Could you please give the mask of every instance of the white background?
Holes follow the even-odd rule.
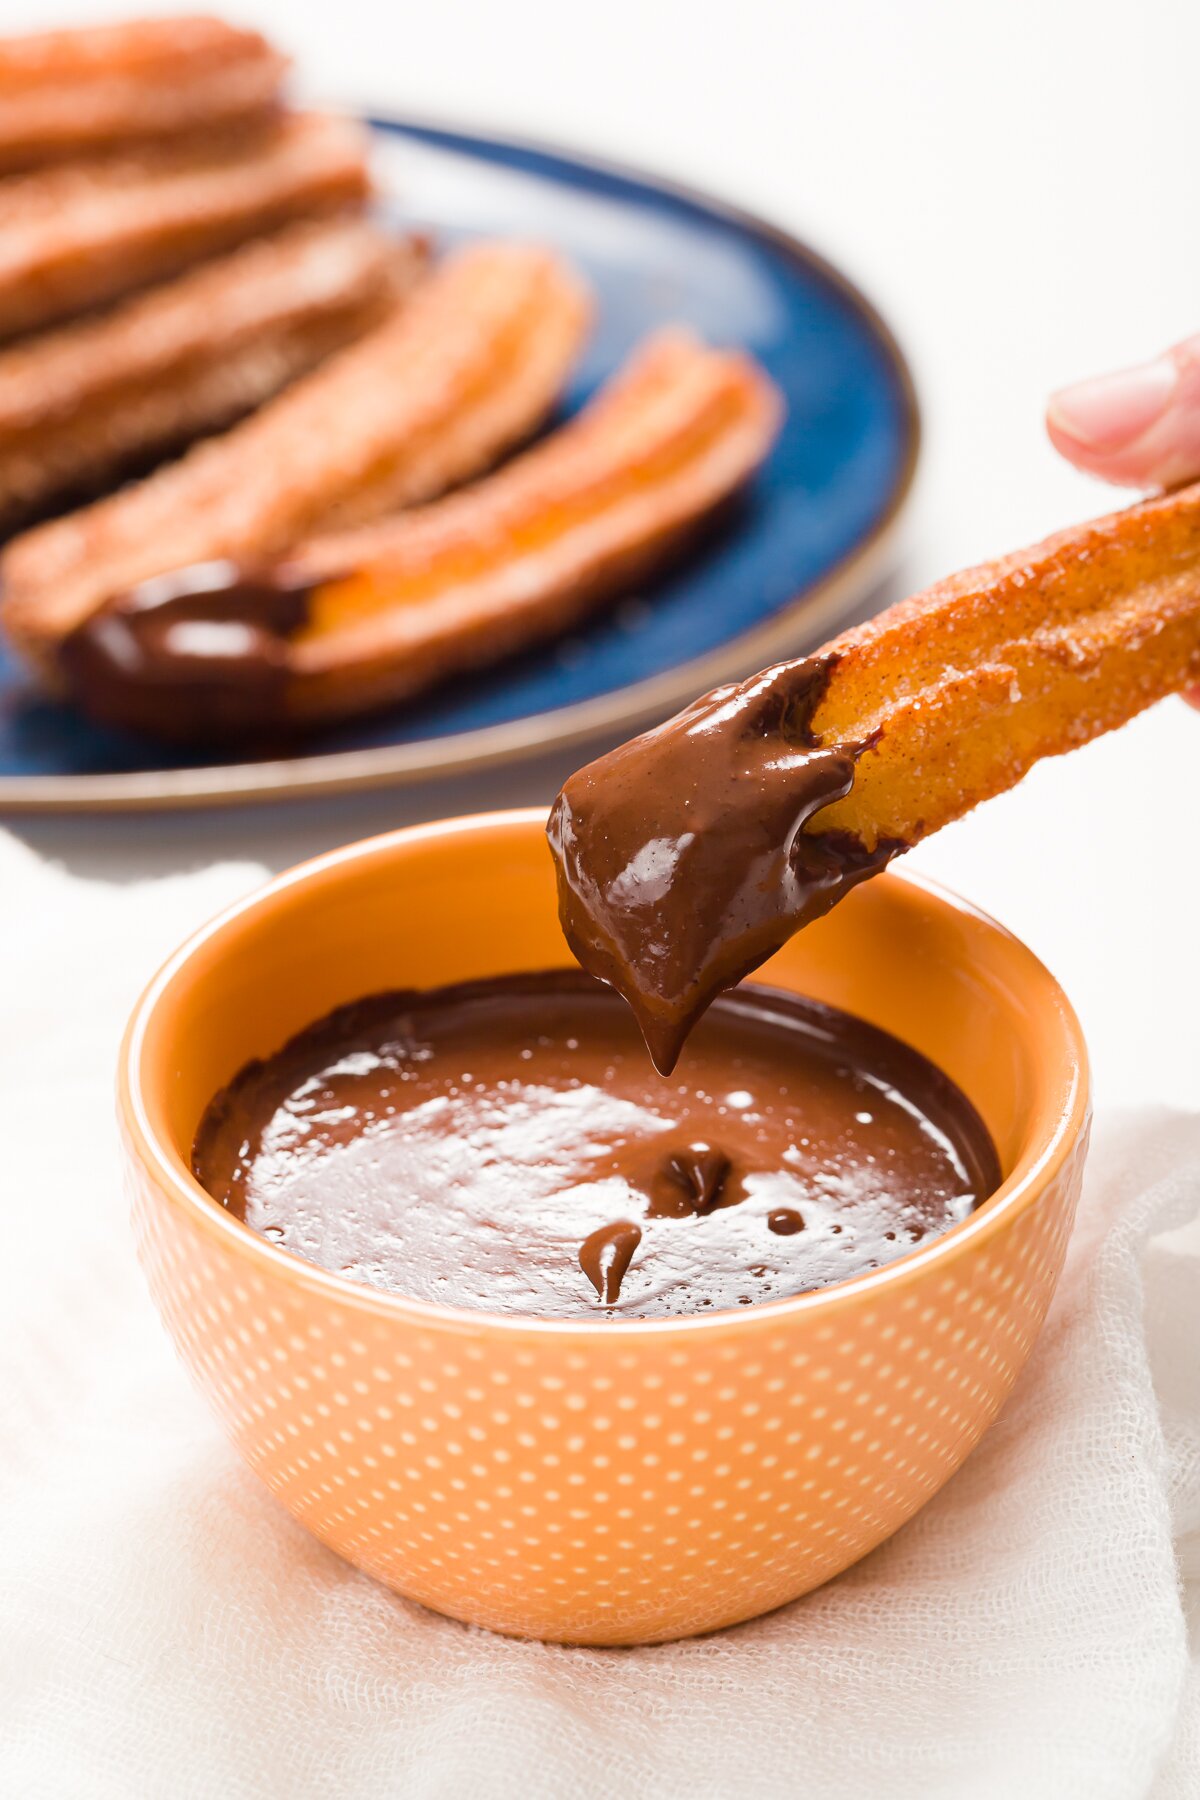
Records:
[[[1190,0],[1132,6],[1112,0],[900,0],[748,1],[720,6],[662,0],[609,0],[593,9],[541,0],[449,0],[401,5],[262,0],[238,8],[295,51],[305,90],[325,98],[422,112],[561,140],[658,168],[773,214],[844,264],[882,304],[911,355],[925,407],[926,449],[900,581],[909,588],[1108,506],[1106,493],[1057,464],[1041,433],[1043,397],[1058,382],[1149,353],[1200,325],[1197,108],[1200,9]],[[1197,945],[1200,719],[1172,701],[1126,730],[1054,765],[917,851],[912,859],[995,912],[1046,958],[1079,1006],[1093,1049],[1100,1100],[1200,1101],[1200,950]],[[14,823],[13,832],[84,880],[120,881],[233,856],[283,863],[410,818],[551,797],[563,763],[400,794],[219,817]],[[79,0],[68,10],[2,0],[6,30],[107,14],[110,6]]]

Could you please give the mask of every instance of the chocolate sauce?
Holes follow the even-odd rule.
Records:
[[[150,579],[109,600],[63,641],[58,662],[73,695],[88,714],[100,722],[180,740],[202,737],[254,737],[283,726],[289,665],[288,640],[307,620],[309,589],[284,566],[251,570],[223,560],[191,566]]]
[[[730,1170],[730,1160],[724,1151],[703,1142],[696,1142],[671,1153],[664,1162],[663,1174],[682,1197],[686,1211],[702,1215],[712,1210],[721,1199],[726,1178]],[[673,1214],[683,1210],[678,1206],[651,1208],[661,1214]]]
[[[716,689],[675,717],[586,766],[566,783],[552,810],[548,830],[558,872],[560,916],[570,946],[585,969],[617,988],[634,1010],[657,1069],[669,1074],[691,1027],[720,990],[731,987],[778,949],[797,929],[828,911],[849,889],[884,866],[905,845],[887,840],[869,850],[847,832],[810,833],[804,828],[822,808],[848,794],[864,744],[823,747],[810,726],[837,658],[827,655],[779,665],[737,685]]]
[[[805,999],[750,985],[719,999],[694,1031],[676,1077],[664,1080],[651,1069],[631,1014],[611,989],[575,970],[506,977],[423,993],[385,993],[338,1010],[238,1076],[208,1107],[195,1141],[194,1170],[207,1191],[240,1220],[296,1255],[378,1288],[449,1305],[550,1318],[666,1316],[743,1306],[824,1286],[885,1263],[964,1218],[999,1184],[1000,1169],[985,1127],[966,1097],[922,1055],[863,1022]]]
[[[590,1281],[598,1296],[606,1306],[612,1306],[619,1300],[622,1281],[642,1237],[641,1227],[629,1221],[623,1220],[610,1225],[600,1227],[586,1238],[579,1252],[578,1263]]]

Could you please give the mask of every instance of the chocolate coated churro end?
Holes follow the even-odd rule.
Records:
[[[1200,677],[1200,489],[1198,485],[1059,534],[1036,548],[957,575],[834,640],[824,651],[707,696],[675,718],[588,766],[566,782],[549,824],[565,934],[584,967],[617,988],[633,1006],[658,1068],[669,1071],[692,1024],[714,999],[901,850],[1018,781],[1038,759],[1070,750]]]

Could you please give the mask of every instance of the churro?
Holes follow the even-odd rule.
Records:
[[[618,988],[633,1005],[659,1069],[671,1069],[688,1030],[719,990],[732,985],[899,852],[1018,781],[1037,760],[1073,749],[1200,677],[1200,484],[1058,534],[1037,547],[959,574],[840,637],[815,655],[706,696],[674,719],[591,764],[568,781],[550,816],[564,930],[583,965]]]
[[[276,104],[287,61],[260,34],[201,16],[141,20],[0,39],[0,173],[123,144],[231,124],[264,113]]]
[[[299,547],[278,571],[230,571],[225,582],[209,567],[189,595],[187,571],[100,610],[67,642],[62,659],[76,696],[96,717],[175,737],[211,738],[217,731],[255,733],[358,713],[412,695],[448,675],[477,667],[561,630],[676,552],[681,540],[748,478],[770,449],[782,407],[773,385],[747,356],[709,349],[686,332],[672,330],[650,340],[578,417],[486,481],[429,507]]]
[[[564,628],[674,555],[681,540],[747,479],[767,454],[779,423],[780,401],[770,381],[746,356],[709,349],[683,331],[664,332],[642,348],[578,418],[488,480],[421,512],[300,548],[294,570],[313,587],[307,622],[292,644],[290,711],[297,720],[349,713],[410,695],[464,669],[486,664]]]
[[[162,572],[219,558],[256,563],[278,555],[303,537],[426,500],[486,468],[541,421],[562,387],[589,318],[588,296],[570,268],[544,249],[486,242],[459,252],[437,268],[396,316],[221,437],[209,440],[139,484],[13,540],[0,562],[0,621],[29,656],[52,669],[58,644],[105,601]]]
[[[391,239],[362,222],[334,220],[300,224],[186,273],[100,315],[0,350],[0,529],[9,529],[63,494],[96,493],[102,484],[237,420],[380,322],[423,273],[427,259],[423,239]]]
[[[297,113],[266,126],[226,132],[194,141],[54,167],[0,181],[0,338],[47,326],[178,272],[204,257],[220,253],[294,220],[360,205],[368,194],[367,133],[351,121]]]

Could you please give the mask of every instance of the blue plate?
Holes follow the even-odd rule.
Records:
[[[645,333],[673,319],[689,322],[713,343],[746,346],[762,361],[786,396],[787,420],[770,460],[739,508],[691,559],[569,637],[378,718],[311,737],[297,756],[249,763],[170,753],[152,743],[92,726],[68,708],[35,697],[0,648],[0,807],[44,809],[213,803],[380,784],[498,762],[660,719],[716,682],[814,644],[854,607],[880,571],[892,527],[912,482],[919,432],[912,384],[901,353],[875,310],[844,278],[795,239],[703,196],[564,153],[410,122],[375,120],[387,216],[398,224],[431,226],[442,243],[479,234],[533,236],[557,245],[585,270],[599,297],[597,325],[562,408],[573,413]]]

